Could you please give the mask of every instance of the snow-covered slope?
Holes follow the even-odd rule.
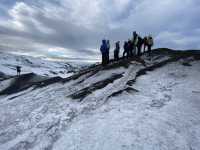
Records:
[[[95,66],[80,72],[69,78],[60,80],[49,85],[40,87],[29,87],[20,92],[8,95],[4,95],[0,97],[0,149],[4,150],[29,149],[39,150],[42,149],[67,150],[149,150],[200,150],[200,97],[200,66],[200,55],[194,52],[182,53],[184,52],[171,52],[167,50],[155,50],[151,58],[145,56],[141,59],[123,60],[111,64],[104,68],[100,66]]]
[[[58,76],[65,78],[71,75],[78,68],[73,66],[68,63],[64,62],[60,62],[48,61],[40,58],[36,58],[28,56],[22,56],[11,54],[4,53],[0,52],[0,79],[3,78],[7,78],[7,77],[16,75],[16,66],[21,66],[22,68],[22,74],[30,73],[34,73],[38,75],[53,77]]]

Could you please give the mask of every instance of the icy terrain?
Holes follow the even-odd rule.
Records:
[[[40,75],[52,77],[59,76],[64,78],[70,76],[77,68],[78,70],[77,65],[75,67],[65,62],[61,62],[49,61],[39,58],[29,57],[31,56],[23,56],[5,53],[0,52],[0,79],[4,77],[7,77],[16,75],[16,66],[21,66],[22,68],[22,74],[30,73],[34,73],[38,75]]]
[[[19,92],[7,95],[0,96],[0,150],[18,150],[29,149],[38,150],[42,149],[65,150],[150,150],[199,150],[200,148],[200,83],[200,57],[193,57],[197,54],[190,54],[177,56],[177,53],[169,54],[165,52],[161,52],[155,51],[151,57],[143,56],[143,60],[139,59],[124,61],[113,63],[105,68],[100,66],[92,67],[73,76],[45,86],[39,87],[29,87]]]

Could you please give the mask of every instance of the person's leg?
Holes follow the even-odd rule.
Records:
[[[104,67],[106,60],[106,58],[104,57],[106,57],[104,52],[103,54],[102,52],[102,64]]]
[[[103,53],[102,55],[102,64],[103,66],[104,58]]]
[[[132,50],[128,49],[127,52],[128,53],[128,57],[131,57],[132,55]]]
[[[109,64],[109,60],[110,62],[109,57],[109,51],[107,54],[107,58],[106,56],[107,60],[107,64]]]
[[[141,45],[138,45],[138,56],[142,55],[141,54]]]
[[[144,52],[148,53],[148,45],[145,45],[146,49],[146,51]]]
[[[150,57],[151,53],[151,47],[152,46],[148,45],[148,54]]]
[[[137,47],[135,47],[135,54],[133,55],[137,56]]]
[[[133,55],[137,55],[137,49],[135,45],[134,48]]]
[[[123,53],[123,59],[125,56],[125,49]]]
[[[104,60],[106,66],[107,63],[107,53],[104,54]]]
[[[144,44],[144,53],[146,53],[146,44]]]
[[[106,52],[104,55],[104,64],[105,66],[108,62],[108,57]]]
[[[123,54],[123,58],[125,58],[125,55],[126,51],[124,50]]]
[[[150,56],[152,52],[152,46],[150,44]]]
[[[142,43],[140,46],[140,57],[142,54]]]
[[[107,53],[104,54],[104,58],[105,66],[107,64],[108,60],[108,58]]]
[[[129,57],[132,57],[133,55],[133,49],[130,48],[128,51],[129,53]]]
[[[117,52],[117,62],[119,59],[119,52]]]
[[[141,46],[141,54],[143,55],[144,53],[144,51],[142,51],[143,50],[144,42]]]
[[[107,53],[107,63],[108,65],[110,60],[109,59],[109,53]]]
[[[140,56],[140,45],[137,46],[138,51],[137,56]]]
[[[129,51],[128,49],[129,57],[129,58],[133,56],[133,50],[131,48]]]

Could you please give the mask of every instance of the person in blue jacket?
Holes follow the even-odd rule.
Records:
[[[108,51],[107,42],[106,40],[102,40],[102,46],[101,44],[100,50],[102,54],[102,64],[104,67],[107,63],[107,55]]]
[[[106,64],[109,64],[110,56],[109,58],[110,46],[110,41],[108,39],[106,42],[107,46],[106,57]]]

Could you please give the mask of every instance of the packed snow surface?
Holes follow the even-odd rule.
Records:
[[[138,71],[147,67],[135,61],[131,61],[129,65],[105,69],[87,73],[75,79],[64,82],[56,83],[45,87],[33,89],[29,88],[21,92],[10,95],[5,95],[0,97],[0,150],[18,150],[27,149],[38,150],[42,149],[65,150],[199,150],[200,148],[200,86],[200,61],[190,58],[178,60],[174,62],[170,62],[163,66],[147,72],[141,75],[137,75]],[[155,63],[154,57],[150,59],[143,57],[149,66]],[[168,56],[155,59],[157,63],[168,59]],[[183,62],[188,62],[188,66],[183,65]]]

